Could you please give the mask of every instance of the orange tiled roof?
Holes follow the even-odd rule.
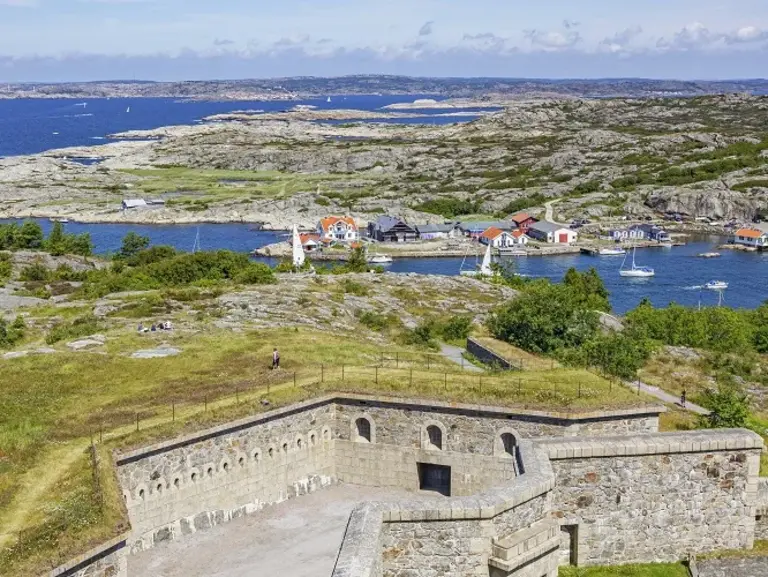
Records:
[[[496,227],[491,227],[482,233],[481,238],[486,238],[492,240],[498,237],[504,231]]]
[[[520,230],[516,230],[511,233],[514,238],[519,238],[525,235],[526,234],[522,231]]]
[[[299,234],[300,238],[300,242],[303,244],[302,245],[306,244],[310,241],[319,242],[320,238],[319,235],[315,234],[305,233]]]
[[[348,216],[344,217],[331,216],[321,219],[321,225],[324,231],[328,230],[338,222],[343,222],[355,229],[357,229],[356,223],[353,218]]]
[[[753,229],[748,229],[744,228],[746,229],[741,229],[736,232],[736,236],[756,239],[761,237],[764,233],[762,231]]]
[[[519,223],[523,222],[532,218],[529,214],[523,212],[514,215],[510,218],[512,221],[519,224]]]

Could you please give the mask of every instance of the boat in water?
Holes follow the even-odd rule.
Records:
[[[69,219],[67,218],[54,218],[56,217],[48,219],[51,222],[65,224],[69,223]]]
[[[729,285],[727,282],[718,280],[712,280],[704,285],[704,288],[710,290],[723,290],[727,289]]]
[[[366,259],[369,264],[375,264],[379,265],[390,264],[394,262],[393,258],[391,256],[379,254],[373,254]]]
[[[612,247],[604,247],[599,249],[598,255],[603,256],[614,256],[625,255],[627,251],[621,247],[610,248]]]
[[[492,262],[492,248],[490,244],[488,244],[483,260],[480,266],[474,270],[463,270],[464,263],[466,260],[466,255],[462,266],[462,270],[460,270],[460,276],[477,277],[489,277],[493,275]]]
[[[630,269],[624,268],[626,261],[626,253],[619,272],[620,276],[625,277],[646,278],[655,276],[655,271],[652,267],[638,266],[636,265],[635,258],[636,247],[633,247],[632,254],[632,265]]]
[[[717,258],[721,256],[722,255],[718,252],[704,252],[706,253],[701,253],[697,255],[698,257],[703,258]]]
[[[301,269],[305,263],[305,254],[298,229],[296,225],[294,225],[292,233],[292,262],[295,269]]]

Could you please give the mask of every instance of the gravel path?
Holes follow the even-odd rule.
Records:
[[[462,368],[471,372],[483,372],[485,371],[481,368],[464,359],[463,355],[466,351],[462,348],[442,343],[440,345],[441,349],[440,351],[443,356],[453,362],[462,366]]]

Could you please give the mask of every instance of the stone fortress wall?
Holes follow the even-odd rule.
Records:
[[[758,468],[762,439],[748,431],[657,434],[660,407],[574,415],[349,395],[324,397],[164,443],[116,455],[118,477],[123,490],[133,531],[119,555],[200,530],[337,482],[418,489],[426,485],[451,496],[434,502],[365,503],[352,513],[333,577],[407,577],[429,567],[447,576],[481,575],[530,577],[555,576],[560,563],[601,564],[670,559],[718,548],[752,547],[758,506]],[[87,575],[101,576],[98,568]]]

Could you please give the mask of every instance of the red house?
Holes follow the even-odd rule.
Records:
[[[538,220],[532,217],[527,213],[521,212],[510,217],[510,220],[515,223],[522,232],[527,234],[530,227],[538,221]]]

